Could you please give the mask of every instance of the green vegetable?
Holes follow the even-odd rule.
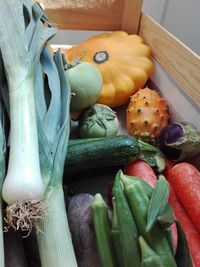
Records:
[[[59,50],[52,58],[52,53],[45,45],[46,41],[56,32],[52,27],[43,11],[39,5],[28,0],[18,1],[7,0],[2,2],[0,13],[1,30],[0,41],[1,50],[8,80],[10,102],[5,101],[10,118],[11,125],[10,144],[10,154],[13,161],[8,161],[17,181],[13,186],[16,194],[8,194],[14,198],[19,195],[21,201],[26,195],[25,207],[30,208],[25,211],[25,216],[19,218],[18,221],[14,215],[14,229],[30,230],[35,226],[39,232],[37,237],[42,267],[77,267],[76,259],[74,253],[66,214],[64,196],[62,186],[63,169],[67,151],[70,125],[70,118],[69,109],[71,93],[68,81],[67,81],[64,68],[64,59]],[[36,186],[41,176],[42,182],[42,191],[40,186]],[[8,99],[8,91],[4,91],[4,100]],[[17,206],[17,214],[22,214]],[[11,163],[15,162],[16,171]],[[28,186],[23,186],[26,180]],[[34,175],[39,173],[39,178]],[[20,178],[20,170],[23,175]],[[36,190],[40,191],[41,195]]]
[[[110,225],[109,224],[108,213],[108,209],[107,205],[100,194],[96,194],[94,198],[94,201],[92,205],[92,213],[93,221],[95,232],[98,251],[102,267],[113,267],[117,266],[116,259],[116,257],[114,253],[114,248],[112,242]]]
[[[160,258],[150,247],[141,235],[139,238],[140,247],[141,247],[142,256],[142,260],[141,267],[162,267],[164,266]]]
[[[77,267],[76,261],[66,214],[65,202],[62,185],[64,165],[67,152],[69,134],[70,130],[70,103],[71,91],[65,74],[63,56],[59,49],[52,58],[51,52],[45,47],[42,53],[41,61],[38,65],[35,81],[35,93],[37,116],[37,121],[39,141],[40,163],[43,181],[45,185],[45,195],[43,197],[47,207],[48,213],[46,217],[38,221],[39,227],[42,231],[37,234],[38,245],[41,259],[42,267]],[[52,95],[49,106],[47,104],[44,92]],[[49,85],[44,91],[44,83]],[[43,81],[44,78],[48,80]]]
[[[173,224],[175,221],[174,213],[172,207],[167,203],[166,207],[162,214],[158,215],[157,220],[162,227],[162,228],[166,228]],[[134,181],[138,181],[141,185],[146,195],[151,199],[154,189],[150,186],[142,179],[139,177],[135,176],[131,176],[125,175],[125,177],[130,179]],[[121,177],[125,174],[121,173]]]
[[[174,256],[174,248],[172,233],[171,227],[166,228],[164,229],[166,237],[168,241],[168,243],[170,247],[173,254]]]
[[[167,228],[172,225],[175,221],[175,219],[174,212],[172,208],[168,203],[166,207],[166,208],[162,214],[158,216],[157,221],[158,219],[158,223],[164,228]]]
[[[190,253],[186,237],[181,225],[178,221],[176,221],[176,225],[178,234],[178,243],[175,258],[177,263],[177,267],[193,267],[192,259]]]
[[[84,111],[79,121],[79,134],[81,138],[94,138],[110,136],[116,136],[118,132],[119,126],[119,122],[116,114],[112,109],[105,105],[99,104],[94,104]]]
[[[116,207],[115,199],[113,197],[112,202],[113,206],[112,215],[112,224],[111,235],[113,244],[115,251],[115,252],[118,262],[119,267],[125,267],[126,265],[125,260],[125,256],[123,252],[123,248],[120,240],[119,227],[117,216]]]
[[[159,179],[156,184],[155,187],[155,188],[151,197],[148,209],[147,222],[146,230],[147,232],[150,231],[157,221],[159,215],[163,214],[163,213],[165,210],[168,203],[168,200],[170,191],[169,184],[165,178],[164,176],[160,175]]]
[[[134,260],[134,266],[136,267],[140,267],[140,256],[139,252],[138,233],[136,225],[130,209],[124,193],[120,178],[122,173],[120,170],[115,177],[115,182],[113,191],[115,200],[117,219],[119,227],[119,232],[120,240],[122,247],[122,252],[120,253],[123,253],[125,258],[125,263],[124,267],[131,267],[133,264],[133,258]]]
[[[172,253],[164,232],[158,224],[155,224],[151,231],[146,232],[146,222],[149,203],[149,199],[143,189],[141,185],[138,181],[134,181],[124,176],[120,179],[122,179],[124,186],[125,194],[128,201],[129,205],[137,226],[139,232],[148,243],[151,247],[158,255],[160,257],[164,267],[175,267],[176,265],[175,260]]]
[[[45,190],[41,175],[39,158],[38,143],[38,137],[36,121],[36,114],[34,96],[34,77],[41,52],[47,40],[55,34],[56,30],[50,26],[46,27],[43,22],[44,20],[42,12],[38,12],[38,5],[29,0],[19,1],[10,1],[6,0],[1,3],[0,14],[0,23],[1,27],[0,42],[0,46],[8,87],[2,94],[8,94],[9,98],[10,131],[9,138],[10,147],[7,173],[3,184],[2,193],[3,198],[8,205],[7,210],[7,223],[15,229],[30,230],[35,226],[37,218],[45,216],[45,211],[41,199]]]
[[[138,181],[141,185],[144,191],[149,198],[151,197],[154,190],[151,186],[138,176],[135,176],[125,175],[125,177],[130,179],[134,181]],[[121,172],[121,178],[122,178],[124,174]]]
[[[5,169],[6,159],[6,145],[5,126],[5,111],[1,101],[0,102],[0,190],[2,190],[2,185],[5,177],[6,167]],[[3,228],[3,213],[2,204],[3,206],[2,196],[0,192],[0,266],[3,267],[5,266],[4,247]]]
[[[146,156],[146,160],[152,163],[152,159],[156,160],[158,156],[162,157],[158,149],[148,144],[143,144],[140,146],[141,143],[135,138],[130,136],[124,135],[120,135],[113,137],[91,138],[84,140],[85,139],[80,139],[76,141],[72,139],[72,146],[69,141],[68,153],[66,160],[66,173],[80,172],[80,171],[98,168],[112,166],[117,166],[126,165],[134,161],[142,156],[144,159],[144,152]],[[154,167],[158,168],[160,167],[155,165],[157,161],[153,162]]]
[[[92,64],[87,62],[83,62],[76,64],[66,70],[66,74],[70,84],[72,91],[72,98],[70,107],[72,111],[78,110],[82,110],[86,108],[95,103],[97,99],[100,95],[103,82],[103,79],[101,74],[97,68]]]

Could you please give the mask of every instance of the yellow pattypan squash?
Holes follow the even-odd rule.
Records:
[[[129,101],[129,97],[141,88],[143,88],[152,72],[153,68],[153,64],[150,58],[151,56],[151,51],[149,47],[143,43],[143,41],[141,37],[137,35],[128,35],[126,32],[120,31],[109,33],[104,33],[93,36],[87,40],[69,49],[66,53],[68,61],[71,62],[80,57],[82,61],[90,62],[96,66],[102,74],[103,80],[103,85],[100,96],[96,102],[107,105],[111,107],[116,107],[124,104]]]

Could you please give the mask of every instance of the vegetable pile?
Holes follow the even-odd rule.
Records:
[[[200,171],[190,162],[200,151],[200,131],[189,122],[179,121],[171,122],[170,111],[166,101],[158,91],[148,87],[148,80],[153,71],[153,62],[151,58],[151,50],[138,35],[130,35],[122,31],[99,34],[67,50],[53,50],[48,42],[57,32],[40,5],[30,0],[5,0],[1,2],[0,15],[0,173],[0,267],[10,266],[8,262],[9,251],[3,247],[9,234],[14,237],[15,232],[19,233],[18,237],[26,237],[26,242],[20,241],[22,251],[26,251],[25,260],[30,265],[46,267],[152,267],[200,267],[200,214],[199,210],[200,194]],[[29,242],[33,245],[29,252],[21,245]],[[38,263],[31,263],[31,252],[38,259]]]

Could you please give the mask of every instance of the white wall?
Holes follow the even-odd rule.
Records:
[[[200,1],[198,0],[144,0],[143,9],[145,12],[151,16],[168,30],[174,35],[188,46],[195,52],[200,55]]]

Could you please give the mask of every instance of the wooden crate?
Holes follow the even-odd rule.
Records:
[[[166,98],[171,108],[172,116],[177,119],[183,118],[193,123],[200,128],[199,112],[200,106],[200,77],[199,73],[200,67],[200,57],[192,51],[152,19],[141,11],[143,0],[65,0],[41,0],[46,12],[53,23],[60,29],[83,30],[111,31],[118,30],[124,30],[131,34],[138,33],[151,48],[155,65],[155,74],[150,78]]]

